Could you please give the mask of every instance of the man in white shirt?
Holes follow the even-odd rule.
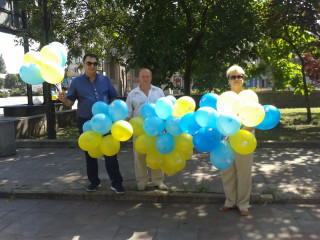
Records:
[[[128,108],[128,113],[127,120],[128,120],[134,117],[142,117],[141,110],[142,106],[146,103],[155,103],[159,98],[164,97],[163,90],[151,84],[152,78],[152,74],[150,70],[145,68],[140,70],[139,77],[140,86],[132,90],[129,94],[126,101]],[[137,186],[138,190],[143,191],[147,186],[149,181],[148,172],[146,164],[146,154],[141,154],[135,150],[134,145],[136,138],[137,137],[133,136],[133,147],[135,166],[135,173],[137,182]],[[160,167],[159,169],[151,169],[151,177],[153,185],[158,188],[162,190],[168,190],[167,186],[163,183],[164,177],[163,171]]]

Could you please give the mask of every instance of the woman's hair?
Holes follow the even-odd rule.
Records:
[[[226,73],[226,77],[229,78],[230,73],[233,72],[237,72],[241,74],[245,75],[245,73],[243,69],[239,66],[235,65],[234,65],[230,67],[229,67]]]

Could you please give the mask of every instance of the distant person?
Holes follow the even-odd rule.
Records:
[[[102,101],[108,104],[119,95],[118,94],[108,77],[98,74],[97,73],[98,57],[93,54],[86,54],[83,58],[83,67],[86,73],[76,78],[71,82],[67,95],[64,91],[59,92],[59,100],[67,107],[71,108],[76,100],[78,100],[78,107],[77,111],[78,119],[78,129],[80,136],[83,132],[82,128],[84,123],[92,118],[92,105],[98,101]],[[104,156],[105,160],[105,166],[111,182],[111,189],[120,194],[124,193],[125,191],[122,184],[123,180],[119,168],[117,157],[117,155],[112,156]],[[98,162],[96,158],[93,158],[85,151],[88,181],[91,183],[86,187],[86,191],[90,192],[95,191],[101,186],[101,181],[98,176]]]
[[[226,169],[221,171],[222,177],[223,188],[225,193],[226,198],[225,203],[219,210],[222,212],[228,211],[229,209],[237,207],[241,216],[247,216],[249,212],[248,210],[249,206],[250,195],[252,183],[252,175],[253,153],[245,155],[240,154],[234,151],[234,160],[231,166]],[[226,75],[230,86],[232,91],[238,94],[242,91],[245,74],[244,70],[240,67],[235,65],[230,67],[227,71]],[[242,129],[250,131],[254,133],[254,128],[246,127]]]
[[[132,90],[129,94],[126,101],[128,108],[128,113],[127,120],[128,120],[134,117],[142,117],[141,110],[142,106],[146,103],[155,103],[159,98],[164,97],[163,90],[159,88],[151,85],[152,78],[152,74],[150,70],[145,68],[140,71],[139,76],[139,80],[140,86]],[[136,151],[134,145],[137,137],[133,136],[133,146],[135,169],[135,173],[137,184],[138,190],[143,191],[148,185],[149,179],[148,175],[148,171],[146,163],[146,154],[142,154]],[[162,190],[168,190],[167,186],[163,183],[164,177],[163,171],[160,167],[159,169],[151,169],[151,177],[153,185],[158,188]]]

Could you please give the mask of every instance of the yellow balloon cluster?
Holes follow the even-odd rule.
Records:
[[[36,85],[46,81],[51,84],[55,84],[59,83],[63,80],[64,76],[64,70],[66,62],[67,56],[67,51],[65,47],[61,43],[57,42],[53,42],[48,45],[44,46],[39,52],[29,52],[24,55],[23,60],[23,64],[20,69],[19,73],[22,80],[31,85]]]

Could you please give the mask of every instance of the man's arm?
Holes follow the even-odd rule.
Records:
[[[63,104],[65,106],[68,108],[70,108],[74,105],[74,101],[69,100],[67,97],[65,92],[64,91],[60,91],[58,97],[58,98]]]

